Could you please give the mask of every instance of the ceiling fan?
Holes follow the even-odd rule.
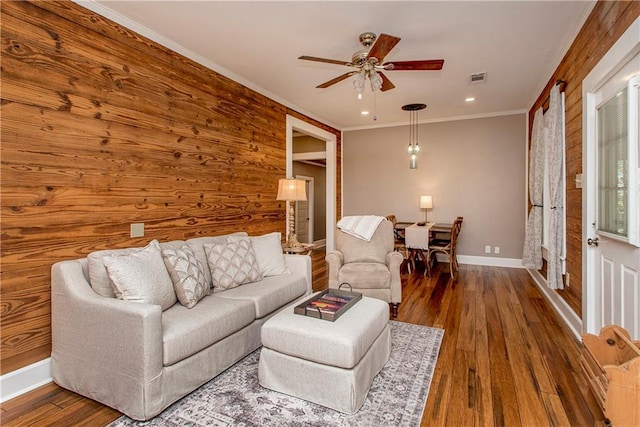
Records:
[[[396,71],[441,70],[445,60],[421,60],[384,62],[384,58],[396,45],[402,39],[386,34],[382,34],[378,37],[373,32],[366,32],[359,35],[359,41],[364,47],[353,54],[351,62],[308,56],[301,56],[297,59],[343,65],[356,68],[354,71],[350,71],[315,87],[326,88],[357,74],[358,76],[354,81],[354,87],[358,92],[358,97],[361,97],[366,77],[370,79],[372,90],[386,91],[396,87],[381,71]]]

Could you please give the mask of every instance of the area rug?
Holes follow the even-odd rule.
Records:
[[[319,426],[419,426],[422,416],[443,336],[444,330],[394,321],[390,321],[391,329],[391,356],[383,370],[375,377],[365,402],[360,411],[352,415],[345,414],[300,399],[263,388],[258,384],[258,365],[260,349],[253,352],[227,370],[171,406],[148,422],[137,422],[124,416],[112,423],[109,427],[135,426]]]

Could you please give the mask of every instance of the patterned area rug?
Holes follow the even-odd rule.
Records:
[[[390,359],[380,373],[375,377],[365,402],[360,411],[352,415],[345,414],[299,399],[263,388],[258,383],[258,365],[260,349],[253,352],[230,368],[182,399],[172,405],[152,420],[145,422],[136,422],[124,416],[112,423],[109,427],[134,426],[351,426],[419,426],[426,401],[444,330],[398,322],[390,320],[392,345]]]

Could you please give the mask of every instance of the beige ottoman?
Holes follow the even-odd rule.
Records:
[[[328,407],[341,412],[351,414],[357,412],[363,404],[374,377],[384,366],[390,355],[390,330],[388,325],[389,313],[388,304],[381,300],[364,297],[334,322],[294,314],[293,308],[296,304],[289,306],[266,322],[262,328],[261,336],[263,347],[261,351],[259,365],[259,383],[264,387]]]

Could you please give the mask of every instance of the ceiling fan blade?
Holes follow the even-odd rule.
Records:
[[[374,57],[377,58],[379,65],[383,62],[384,57],[390,52],[401,39],[397,37],[385,34],[381,34],[376,40],[370,50],[367,56],[367,59]]]
[[[318,88],[326,88],[330,86],[348,78],[353,75],[359,73],[356,71],[351,71],[337,77],[319,85],[315,87]]]
[[[385,91],[390,90],[395,88],[395,86],[383,73],[379,72],[378,73],[382,79],[382,85],[380,90],[384,92]]]
[[[308,56],[300,56],[298,59],[311,61],[327,63],[349,66],[353,66],[353,64],[349,62],[337,60],[323,58]]]
[[[405,61],[395,61],[389,62],[384,64],[385,69],[392,70],[397,70],[401,71],[406,70],[440,70],[443,68],[444,60],[441,59],[437,60],[427,60]],[[387,68],[390,64],[392,67]]]

